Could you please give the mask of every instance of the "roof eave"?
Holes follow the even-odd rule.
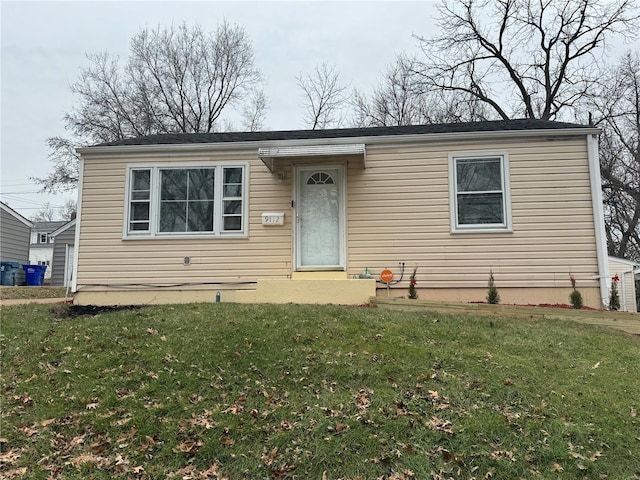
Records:
[[[601,129],[594,127],[576,128],[480,131],[464,132],[429,133],[402,135],[392,135],[345,137],[273,140],[227,142],[203,143],[178,143],[80,147],[75,150],[82,156],[101,156],[107,154],[125,154],[148,153],[161,151],[168,152],[193,152],[217,150],[218,151],[252,149],[287,146],[288,147],[316,145],[362,144],[371,145],[429,142],[448,140],[463,140],[522,137],[555,137],[593,135],[601,134]]]

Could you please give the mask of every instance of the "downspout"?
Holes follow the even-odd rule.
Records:
[[[76,212],[75,238],[74,241],[74,253],[71,288],[73,293],[77,292],[77,279],[79,250],[80,230],[82,215],[82,209],[84,165],[84,158],[80,155],[79,166],[78,193]]]
[[[597,135],[589,134],[587,137],[587,145],[591,188],[592,206],[594,221],[598,270],[597,278],[599,279],[601,302],[601,307],[608,308],[609,286],[608,255],[605,235],[603,201],[601,181],[598,142]]]

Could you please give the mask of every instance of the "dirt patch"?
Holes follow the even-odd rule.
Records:
[[[515,306],[532,307],[547,308],[568,309],[572,310],[575,308],[571,305],[565,304],[499,304],[502,305]],[[596,308],[585,306],[583,306],[581,310],[599,311],[601,310]],[[482,301],[471,301],[470,304],[488,304],[488,302]]]
[[[110,306],[82,305],[57,305],[51,309],[52,315],[56,318],[60,319],[71,318],[75,318],[81,316],[94,316],[102,313],[118,311],[137,310],[141,308],[140,306],[132,305],[128,305],[120,306],[116,305]]]

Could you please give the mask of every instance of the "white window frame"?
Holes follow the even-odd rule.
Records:
[[[126,171],[123,239],[129,240],[138,239],[195,238],[248,238],[249,168],[249,162],[193,162],[184,164],[172,162],[173,163],[133,164],[127,165]],[[214,180],[214,209],[213,232],[159,232],[160,200],[160,171],[168,169],[188,170],[205,168],[215,169]],[[240,230],[223,231],[223,168],[243,168],[242,191],[242,221]],[[130,230],[132,171],[150,169],[150,197],[149,230],[141,231]]]
[[[449,180],[451,233],[508,233],[512,232],[511,200],[510,189],[509,156],[507,152],[485,152],[467,152],[453,153],[449,154]],[[477,160],[494,159],[496,158],[500,159],[501,172],[503,220],[503,223],[487,224],[459,224],[458,219],[457,163],[460,160]]]

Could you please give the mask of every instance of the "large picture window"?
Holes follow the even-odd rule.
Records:
[[[128,170],[128,192],[126,236],[133,237],[197,235],[241,235],[245,234],[246,202],[246,166],[221,164],[186,168],[169,166],[133,167]]]
[[[496,155],[452,156],[450,168],[452,197],[452,231],[503,230],[510,230],[510,216],[508,178],[508,167],[506,155]]]

